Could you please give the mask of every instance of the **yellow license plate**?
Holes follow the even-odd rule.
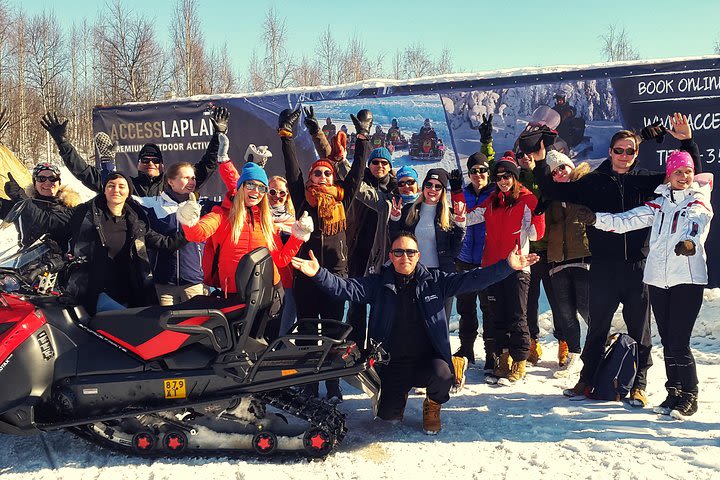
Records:
[[[164,395],[166,399],[183,398],[187,398],[186,387],[186,383],[185,379],[168,379],[163,381],[164,383]]]

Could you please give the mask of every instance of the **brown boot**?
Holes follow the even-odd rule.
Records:
[[[493,373],[496,377],[501,378],[507,378],[510,373],[510,369],[512,360],[509,353],[509,349],[503,349],[502,353],[497,359],[495,369]]]
[[[526,364],[526,360],[520,360],[518,361],[513,361],[510,368],[510,373],[507,378],[511,382],[516,382],[523,379],[525,376]]]
[[[427,397],[423,403],[423,432],[429,435],[437,435],[441,429],[441,422],[440,418],[441,404],[437,403]]]
[[[531,339],[530,349],[528,355],[527,362],[532,363],[530,364],[535,365],[540,361],[542,354],[542,349],[540,343],[535,339]]]

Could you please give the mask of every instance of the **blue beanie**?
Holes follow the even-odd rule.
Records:
[[[388,149],[384,147],[380,147],[372,150],[370,154],[368,160],[368,164],[373,160],[371,159],[379,158],[383,159],[387,161],[392,165],[392,155]]]
[[[266,173],[264,169],[255,163],[251,162],[247,162],[243,167],[242,172],[237,184],[237,189],[239,190],[243,183],[250,180],[258,181],[266,186],[268,186],[269,181]]]
[[[419,181],[418,172],[412,167],[407,165],[402,167],[397,171],[396,176],[397,180],[400,180],[402,178],[409,177],[413,179],[417,182]]]

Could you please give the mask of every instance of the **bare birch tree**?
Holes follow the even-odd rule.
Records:
[[[174,13],[174,22],[171,27],[174,51],[173,56],[173,70],[175,74],[173,79],[176,84],[176,91],[182,96],[189,96],[201,93],[209,93],[213,92],[207,86],[210,73],[205,55],[204,38],[200,28],[201,23],[197,10],[197,0],[178,0]]]
[[[268,88],[281,88],[291,85],[293,71],[295,67],[294,63],[288,54],[286,46],[287,42],[287,35],[286,31],[285,20],[279,17],[274,7],[271,7],[267,12],[263,24],[263,30],[262,37],[265,44],[265,56],[264,63],[266,75],[266,80]]]
[[[605,56],[605,60],[611,62],[615,61],[636,60],[640,59],[640,55],[631,44],[629,37],[624,27],[619,27],[615,24],[610,24],[608,28],[607,32],[599,37],[601,44],[601,53]]]

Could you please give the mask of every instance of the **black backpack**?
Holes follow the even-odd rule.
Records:
[[[595,399],[618,401],[626,397],[632,388],[637,373],[638,353],[637,344],[633,338],[626,334],[620,333],[611,336],[603,357],[594,376],[593,385],[588,396]]]

